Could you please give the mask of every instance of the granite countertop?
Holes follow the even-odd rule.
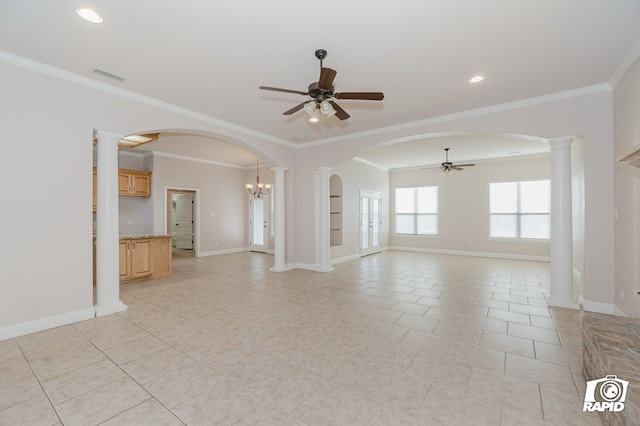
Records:
[[[170,235],[160,233],[158,234],[140,234],[126,235],[122,235],[118,238],[123,239],[128,239],[147,238],[166,237],[170,237]]]

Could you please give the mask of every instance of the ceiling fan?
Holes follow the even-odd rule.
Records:
[[[265,86],[260,86],[260,90],[266,90],[298,94],[306,96],[310,96],[313,100],[303,102],[284,112],[283,115],[290,115],[304,108],[311,116],[310,121],[318,121],[321,113],[329,117],[334,115],[341,120],[349,119],[350,115],[335,102],[331,99],[352,100],[372,100],[379,101],[384,98],[383,92],[342,92],[334,93],[334,86],[332,85],[337,72],[330,68],[323,67],[323,61],[327,55],[327,51],[323,49],[318,49],[315,53],[316,58],[320,60],[320,73],[319,80],[310,84],[307,91],[301,91]]]
[[[445,148],[445,162],[441,163],[441,166],[435,167],[425,168],[425,170],[434,169],[441,170],[443,175],[447,175],[452,173],[455,170],[459,171],[463,170],[463,167],[471,167],[476,165],[471,163],[469,164],[455,164],[449,161],[448,156],[449,148]]]

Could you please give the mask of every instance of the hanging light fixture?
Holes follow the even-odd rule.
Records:
[[[320,121],[321,114],[331,117],[337,113],[330,102],[325,99],[321,101],[315,100],[309,102],[304,105],[304,110],[310,115],[309,120],[311,122],[316,122]]]
[[[260,183],[259,172],[259,164],[258,162],[259,160],[256,156],[256,185],[250,184],[246,184],[245,186],[249,194],[255,198],[261,198],[269,193],[271,186],[270,184],[264,184]]]

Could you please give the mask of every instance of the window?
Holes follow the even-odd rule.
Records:
[[[396,234],[411,235],[438,235],[437,223],[438,221],[437,215],[438,211],[438,189],[436,185],[431,187],[396,188],[395,195]]]
[[[532,180],[525,181],[490,183],[490,237],[495,238],[550,239],[550,180]]]

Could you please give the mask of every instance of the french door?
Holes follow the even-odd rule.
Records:
[[[362,257],[371,254],[381,252],[380,235],[381,216],[380,218],[381,194],[379,193],[362,190],[360,192],[360,253]]]
[[[251,216],[250,220],[251,236],[251,251],[267,253],[267,241],[268,236],[267,231],[268,231],[267,220],[267,203],[265,198],[250,198],[250,208]]]

